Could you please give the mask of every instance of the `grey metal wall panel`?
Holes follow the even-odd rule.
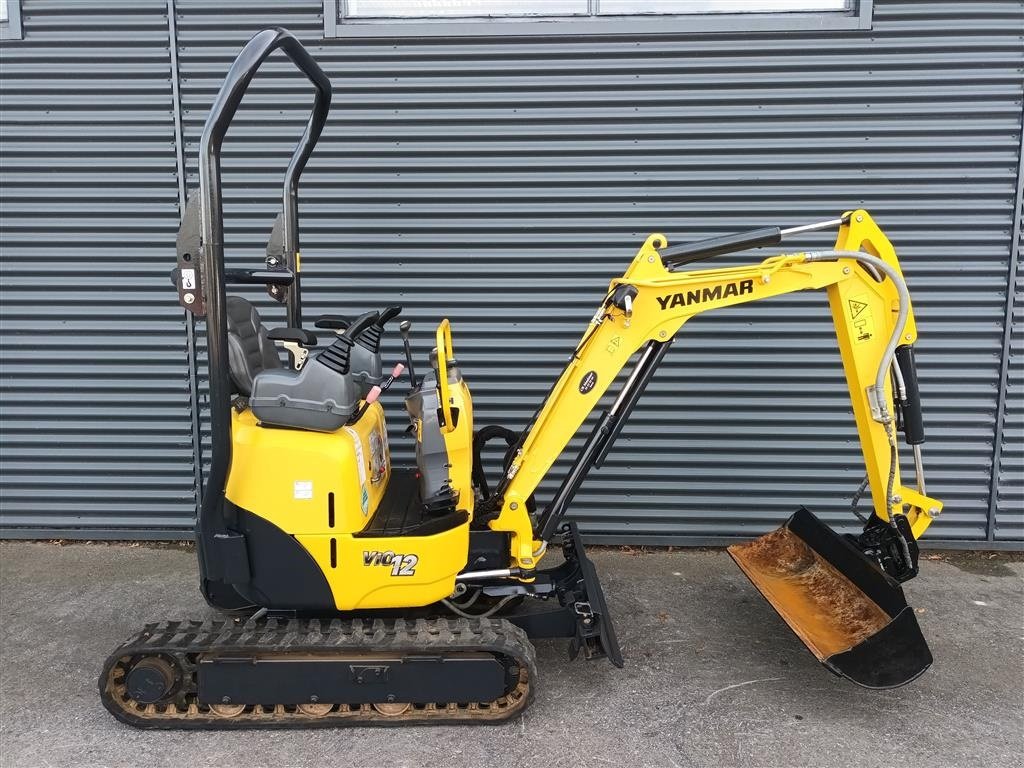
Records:
[[[228,12],[196,0],[177,2],[186,157],[192,186],[202,121],[232,57],[252,32],[267,25],[286,25],[304,40],[335,82],[335,105],[328,129],[306,172],[302,197],[306,314],[404,303],[422,357],[437,318],[451,317],[458,357],[473,388],[478,423],[523,424],[541,399],[612,277],[622,271],[647,233],[661,230],[676,242],[762,225],[805,223],[860,205],[872,210],[898,246],[913,291],[922,335],[919,356],[930,438],[926,453],[932,492],[948,503],[930,538],[985,538],[1021,120],[1024,7],[1021,2],[877,2],[870,32],[644,37],[322,40],[321,4],[255,0]],[[591,535],[658,536],[661,542],[761,533],[804,503],[833,523],[851,522],[847,499],[860,480],[858,449],[824,296],[799,295],[699,318],[684,330],[604,468],[594,473],[577,498],[573,513]],[[282,170],[302,124],[311,94],[283,60],[260,75],[225,144],[229,256],[257,264],[276,211]],[[391,395],[393,446],[402,443],[399,396]],[[810,237],[807,246],[828,245],[824,237]],[[385,354],[398,357],[394,337]]]
[[[1024,540],[1024,265],[1021,261],[1024,248],[1024,184],[1022,184],[1018,211],[1015,292],[1013,304],[1006,384],[1007,389],[997,485],[996,509],[993,532],[995,540]]]
[[[2,272],[0,283],[2,438],[0,445],[0,529],[3,535],[100,536],[183,534],[191,524],[194,504],[184,323],[166,276],[174,260],[173,240],[178,216],[168,24],[165,0],[125,0],[100,4],[22,0],[24,40],[0,44]]]
[[[862,32],[590,37],[323,40],[320,3],[261,0],[233,5],[176,0],[188,182],[196,182],[195,154],[202,122],[231,58],[252,32],[274,23],[290,27],[311,46],[335,82],[337,107],[308,171],[303,196],[307,314],[401,301],[414,321],[420,356],[440,315],[452,318],[458,355],[474,388],[479,423],[522,424],[537,405],[607,285],[650,231],[663,230],[676,242],[766,223],[800,223],[860,205],[873,210],[898,246],[914,291],[922,333],[920,360],[928,412],[931,490],[948,504],[930,539],[982,539],[986,530],[1016,178],[1020,153],[1024,6],[1021,2],[876,2],[873,30]],[[81,5],[62,0],[24,0],[26,41],[0,45],[3,226],[2,535],[186,536],[191,524],[192,456],[184,324],[166,283],[177,216],[172,73],[165,0]],[[670,543],[758,533],[804,503],[834,522],[846,522],[847,497],[859,480],[857,449],[823,298],[808,294],[697,319],[684,331],[605,467],[585,485],[573,510],[591,536]],[[258,263],[277,204],[281,172],[302,124],[309,93],[285,62],[274,62],[259,79],[225,145],[229,252],[239,265]],[[1024,540],[1020,281],[997,486],[997,540]],[[390,397],[394,446],[402,445],[399,397]]]

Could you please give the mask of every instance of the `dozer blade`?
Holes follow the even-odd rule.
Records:
[[[932,657],[912,608],[908,606],[901,587],[852,545],[802,507],[780,528],[749,543],[730,546],[727,550],[749,579],[809,649],[830,670],[864,687],[880,689],[897,687],[913,681],[931,665]]]

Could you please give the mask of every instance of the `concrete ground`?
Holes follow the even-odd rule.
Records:
[[[848,766],[1019,766],[1024,762],[1024,564],[1010,555],[931,554],[907,591],[937,660],[932,669],[912,685],[889,692],[867,691],[832,676],[817,663],[721,551],[686,551],[643,553],[599,549],[592,555],[603,578],[628,665],[621,671],[604,662],[568,661],[562,642],[539,643],[540,680],[536,701],[523,717],[502,726],[199,733],[137,731],[114,721],[98,701],[96,679],[104,656],[145,621],[210,615],[197,590],[194,554],[181,548],[8,542],[0,545],[0,760],[1,766],[320,766],[457,767],[464,766]]]

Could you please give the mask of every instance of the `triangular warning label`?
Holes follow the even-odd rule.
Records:
[[[849,304],[851,312],[851,318],[857,318],[869,304],[856,300],[850,299]]]

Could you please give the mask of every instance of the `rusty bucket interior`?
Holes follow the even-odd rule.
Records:
[[[727,550],[743,572],[809,649],[828,669],[867,688],[892,688],[911,682],[928,668],[933,660],[912,608],[908,606],[900,585],[860,552],[852,543],[836,533],[803,507],[781,527],[749,543],[730,546]]]

